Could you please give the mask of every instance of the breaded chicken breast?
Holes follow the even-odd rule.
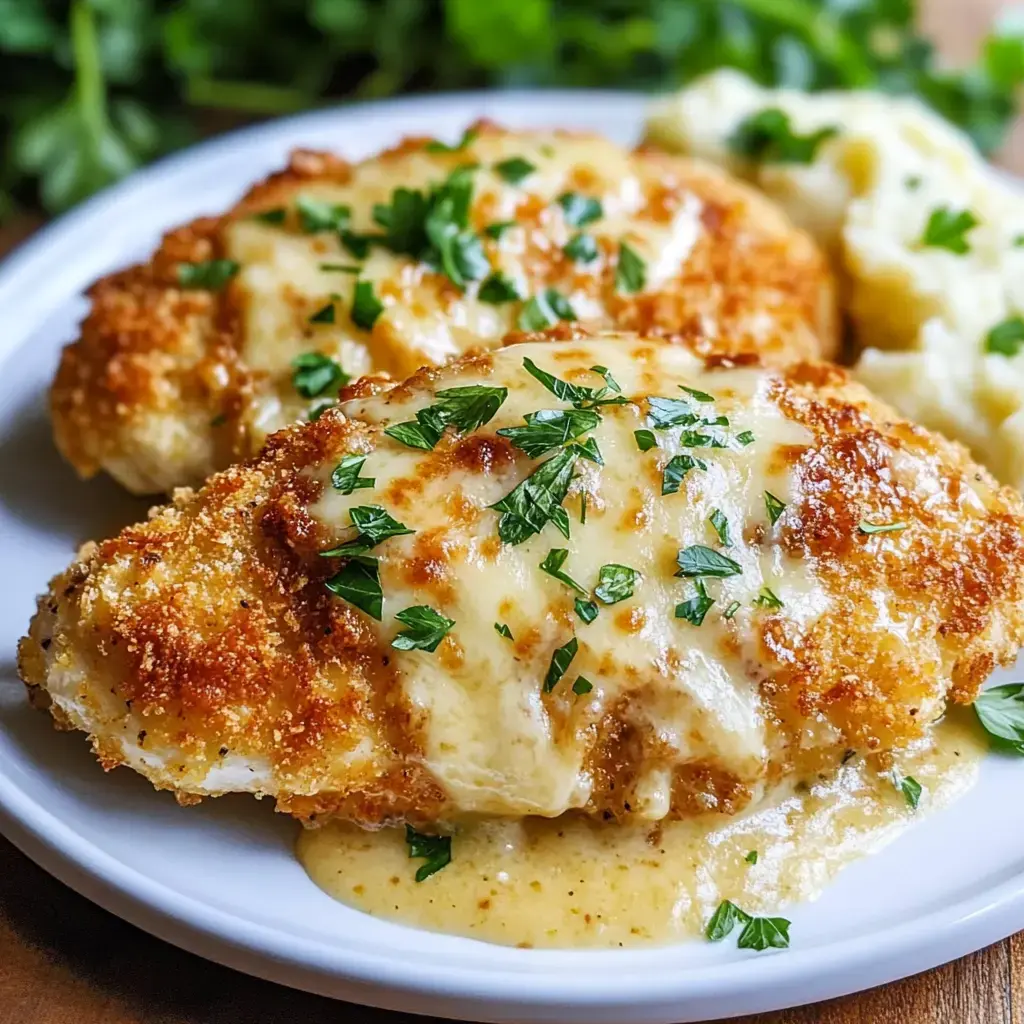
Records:
[[[755,351],[773,362],[828,356],[837,348],[837,320],[831,274],[818,247],[763,196],[709,165],[653,152],[630,153],[602,138],[556,132],[517,133],[481,123],[452,148],[420,138],[355,166],[325,153],[297,152],[287,169],[257,186],[225,216],[201,219],[167,235],[150,262],[104,278],[90,289],[91,307],[78,341],[65,350],[50,397],[57,443],[66,458],[86,477],[104,469],[133,492],[153,493],[201,483],[210,473],[257,452],[270,431],[317,413],[347,379],[380,372],[403,378],[424,365],[442,364],[476,346],[494,346],[510,330],[534,330],[573,319],[671,337],[703,355]]]
[[[91,547],[51,584],[19,652],[22,677],[62,726],[86,731],[104,768],[126,764],[185,800],[239,790],[274,797],[279,808],[307,820],[337,815],[371,827],[397,821],[449,821],[469,813],[555,816],[572,809],[619,820],[737,812],[784,775],[823,771],[850,749],[879,755],[922,737],[950,701],[970,702],[993,667],[1014,657],[1024,638],[1024,505],[952,444],[900,419],[836,367],[804,363],[780,370],[701,359],[682,347],[624,336],[521,343],[421,372],[398,386],[362,382],[317,421],[279,431],[256,460],[221,473],[113,539]]]

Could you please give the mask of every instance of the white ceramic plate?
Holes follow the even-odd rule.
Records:
[[[82,484],[60,463],[49,438],[44,395],[62,344],[71,339],[85,306],[80,293],[93,278],[148,254],[165,228],[229,205],[248,183],[278,167],[293,146],[332,148],[352,158],[366,156],[412,132],[454,138],[471,119],[484,115],[513,126],[554,125],[601,131],[624,143],[636,140],[645,101],[622,93],[549,92],[448,96],[340,108],[280,121],[214,140],[150,168],[85,204],[41,233],[0,267],[0,752],[0,829],[33,859],[88,898],[164,939],[240,970],[323,994],[409,1011],[493,1021],[626,1022],[694,1021],[774,1009],[851,992],[929,968],[1024,928],[1024,825],[1017,809],[1024,764],[990,758],[977,788],[948,810],[924,821],[879,855],[849,867],[818,903],[791,908],[793,946],[785,952],[752,954],[699,942],[660,949],[574,952],[512,949],[410,929],[368,917],[334,902],[311,884],[291,851],[297,826],[247,798],[227,798],[185,811],[126,770],[104,778],[79,735],[57,734],[46,717],[28,710],[14,667],[15,645],[33,610],[34,595],[86,539],[108,534],[141,515],[145,506],[104,480]]]

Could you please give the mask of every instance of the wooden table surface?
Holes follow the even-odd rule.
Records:
[[[0,839],[0,1024],[295,1024],[350,1022],[361,1024],[408,1024],[425,1019],[349,1006],[252,979],[212,964],[148,936],[74,894]],[[1013,938],[938,969],[855,996],[778,1013],[737,1020],[733,1024],[1024,1024],[1024,931]],[[924,0],[925,28],[953,60],[969,57],[1002,0]],[[1002,162],[1024,172],[1024,127],[1009,142]],[[22,224],[0,231],[0,253],[11,246],[32,224]]]

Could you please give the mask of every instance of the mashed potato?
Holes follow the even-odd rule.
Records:
[[[664,147],[709,158],[756,183],[829,249],[842,273],[845,305],[852,319],[859,351],[855,375],[906,415],[963,442],[1004,481],[1024,489],[1024,322],[1014,322],[1024,314],[1024,194],[985,162],[965,136],[915,101],[857,92],[807,94],[794,91],[764,89],[737,72],[716,72],[656,106],[648,123],[648,139]],[[735,151],[730,139],[746,119],[770,107],[784,112],[798,137],[833,127],[837,132],[820,143],[808,163],[756,161]],[[947,231],[944,245],[924,244],[933,217],[952,220],[966,212],[978,223],[963,230]],[[996,336],[998,351],[989,351],[991,332],[1002,325]]]

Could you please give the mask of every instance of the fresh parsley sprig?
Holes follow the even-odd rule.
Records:
[[[490,421],[507,398],[508,388],[483,385],[470,385],[440,390],[435,393],[435,403],[417,412],[414,420],[390,425],[383,431],[386,435],[409,447],[433,451],[448,425],[461,433],[471,432]]]

